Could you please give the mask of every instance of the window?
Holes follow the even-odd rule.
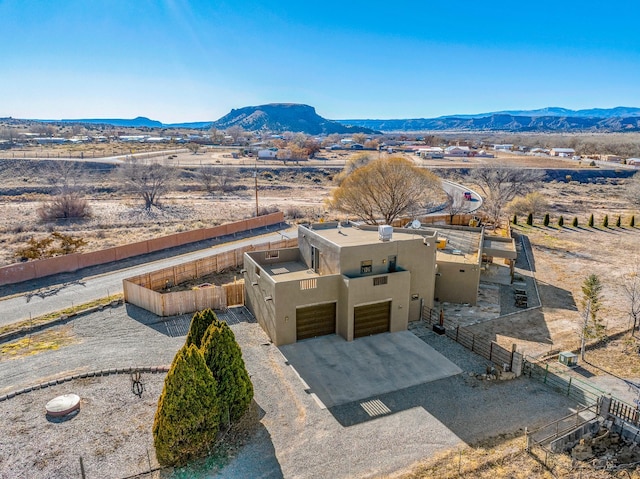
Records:
[[[279,250],[275,250],[273,251],[266,251],[265,254],[265,259],[275,259],[279,258]]]
[[[361,274],[365,274],[372,273],[372,260],[367,260],[369,261],[362,261],[361,264]]]
[[[388,281],[388,277],[386,276],[383,276],[379,277],[373,278],[373,286],[385,285]]]
[[[260,277],[258,276],[260,276],[260,267],[258,266],[256,266],[255,271],[256,276]]]

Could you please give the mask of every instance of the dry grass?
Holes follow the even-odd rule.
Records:
[[[547,469],[539,460],[524,451],[525,442],[522,436],[516,437],[500,437],[483,443],[475,447],[467,447],[445,451],[440,455],[412,466],[412,468],[387,477],[391,479],[420,479],[427,478],[450,479],[470,478],[479,479],[572,479],[576,478],[589,479],[609,479],[613,477],[622,477],[630,479],[640,479],[640,473],[636,471],[624,472],[619,476],[615,476],[603,471],[596,470],[584,463],[572,464],[571,458],[567,455],[555,455],[552,469]]]
[[[70,316],[90,308],[109,305],[112,301],[119,301],[123,299],[123,293],[118,293],[105,298],[103,298],[80,304],[69,307],[62,310],[50,313],[27,320],[20,322],[9,324],[11,325],[0,326],[0,334],[3,334],[20,330],[27,330],[31,328],[40,326],[64,316]]]
[[[3,343],[0,349],[3,359],[16,359],[40,353],[41,352],[51,350],[56,350],[60,348],[77,342],[77,339],[73,333],[71,327],[68,326],[63,328],[57,328],[32,335],[13,342]]]

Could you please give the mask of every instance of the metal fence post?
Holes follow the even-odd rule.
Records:
[[[543,382],[544,383],[546,384],[547,380],[547,378],[549,366],[550,365],[546,364],[545,372]]]

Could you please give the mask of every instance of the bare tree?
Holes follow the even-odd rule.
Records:
[[[534,191],[527,194],[526,196],[514,198],[507,206],[508,211],[515,214],[526,214],[531,213],[535,215],[548,207],[548,202],[546,198],[541,192]]]
[[[233,190],[233,183],[237,176],[236,170],[233,168],[205,166],[198,170],[198,179],[207,192],[212,193],[216,191],[228,192]]]
[[[625,191],[625,195],[627,199],[631,203],[636,206],[640,206],[640,174],[636,173],[628,182]]]
[[[471,180],[478,185],[482,192],[484,197],[483,208],[496,225],[498,224],[506,205],[518,195],[524,195],[536,187],[536,184],[544,178],[544,172],[540,170],[526,169],[501,166],[482,166],[472,170],[469,175]]]
[[[460,190],[456,189],[451,192],[445,192],[446,196],[446,205],[445,209],[449,217],[449,222],[452,223],[455,216],[462,213],[466,210],[466,201],[463,194]]]
[[[227,127],[226,134],[232,137],[233,143],[234,144],[240,143],[239,142],[240,138],[245,134],[245,130],[239,126],[232,126],[228,128]]]
[[[82,182],[84,178],[84,171],[80,163],[73,161],[58,160],[50,162],[44,172],[44,174],[49,184],[53,185],[52,200],[43,202],[37,210],[38,217],[43,221],[53,221],[63,219],[78,219],[90,217],[92,213],[91,207],[83,196],[83,187]]]
[[[393,157],[388,159],[378,159],[353,171],[332,194],[329,204],[336,209],[356,216],[369,224],[377,224],[380,219],[389,225],[395,219],[405,214],[415,214],[442,195],[442,190],[439,178],[429,171],[417,167],[411,162],[403,158]]]
[[[152,206],[159,206],[159,202],[162,196],[170,190],[173,182],[178,174],[175,168],[163,165],[157,162],[145,163],[140,160],[130,158],[119,168],[119,172],[123,181],[123,188],[130,193],[141,197],[144,201],[146,210],[150,210]]]
[[[636,263],[634,269],[625,275],[622,284],[623,291],[628,301],[627,306],[630,320],[633,320],[633,326],[631,330],[632,337],[640,324],[640,264]]]
[[[191,142],[186,145],[186,146],[188,150],[192,152],[193,155],[197,154],[200,149],[200,145],[199,144],[194,142]]]
[[[49,184],[53,186],[58,194],[62,194],[72,192],[78,192],[81,188],[81,184],[85,177],[85,173],[81,163],[75,161],[59,160],[54,160],[49,163],[44,174]]]
[[[223,132],[219,130],[214,126],[213,125],[210,129],[210,134],[211,142],[214,144],[219,144],[223,142],[224,138],[224,132]]]

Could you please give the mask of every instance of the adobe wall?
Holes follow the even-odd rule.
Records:
[[[68,255],[0,267],[0,286],[17,283],[65,272],[74,272],[80,269],[101,264],[105,264],[127,258],[195,242],[259,228],[284,222],[284,214],[280,212],[270,214],[215,227],[189,231],[145,241],[128,244],[103,250],[85,253]]]

